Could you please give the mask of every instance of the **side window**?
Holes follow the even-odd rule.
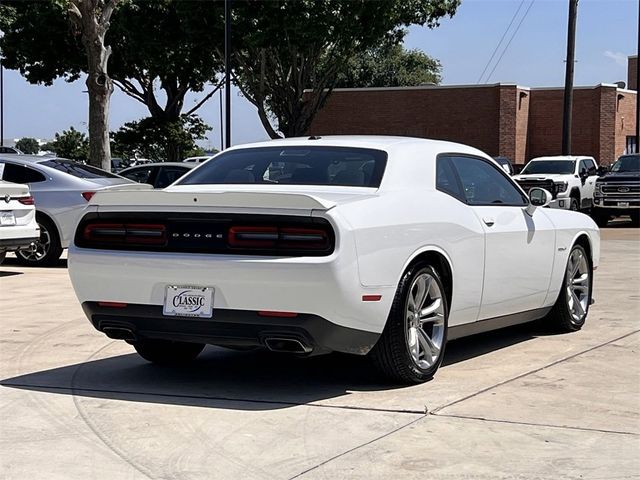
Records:
[[[483,159],[465,156],[451,156],[451,161],[461,181],[467,203],[471,205],[493,205],[524,206],[528,204],[528,200],[523,195],[509,180],[504,172],[500,171],[496,166]]]
[[[597,168],[593,160],[589,159],[585,159],[585,163],[589,177],[597,174]]]
[[[446,156],[438,156],[436,163],[436,188],[444,193],[448,194],[461,201],[466,203],[466,199],[454,168],[450,158]]]
[[[189,170],[185,168],[175,167],[161,167],[155,181],[155,188],[164,188],[168,186],[174,182]]]
[[[139,183],[147,183],[151,174],[152,170],[151,168],[141,168],[122,174],[124,177]]]
[[[26,166],[9,163],[5,163],[2,175],[2,179],[9,182],[25,184],[42,182],[46,180],[46,177],[41,173]]]

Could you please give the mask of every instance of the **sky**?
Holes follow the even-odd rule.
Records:
[[[442,19],[438,28],[411,27],[405,39],[405,47],[421,50],[441,61],[443,84],[512,83],[531,87],[564,85],[568,0],[463,0],[455,16]],[[579,0],[576,45],[575,85],[593,85],[627,80],[627,56],[637,54],[638,0]],[[84,79],[70,84],[58,79],[51,87],[30,85],[15,71],[4,70],[4,137],[9,140],[26,136],[50,140],[55,133],[72,127],[87,132],[88,107]],[[254,108],[234,89],[232,99],[232,143],[240,144],[268,139]],[[116,90],[112,96],[110,124],[113,131],[126,122],[149,116],[145,106]],[[217,94],[197,112],[213,129],[201,146],[220,148],[220,102]],[[202,97],[205,93],[188,95],[185,104],[185,111]],[[501,47],[495,48],[504,35]],[[488,63],[495,49],[494,59]]]

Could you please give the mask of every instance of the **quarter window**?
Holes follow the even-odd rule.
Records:
[[[490,205],[523,206],[528,204],[527,198],[513,185],[504,172],[500,171],[494,164],[477,157],[451,155],[449,158],[460,179],[466,200],[469,205]]]
[[[2,172],[2,179],[9,182],[24,184],[36,183],[45,181],[46,177],[39,172],[26,166],[9,163],[5,163]]]
[[[436,188],[441,191],[448,194],[461,201],[467,202],[460,183],[450,158],[442,156],[442,157],[437,158],[436,173]]]

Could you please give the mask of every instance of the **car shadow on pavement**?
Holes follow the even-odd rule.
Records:
[[[316,357],[298,357],[258,350],[241,352],[210,346],[193,363],[178,367],[158,366],[148,363],[133,353],[79,363],[0,380],[0,385],[5,387],[77,396],[155,403],[247,410],[271,410],[312,403],[348,395],[353,392],[372,392],[408,388],[404,385],[393,384],[380,377],[368,358],[335,353]],[[454,341],[448,345],[442,369],[449,368],[459,362],[523,342],[539,336],[534,324],[518,326]]]
[[[4,271],[0,270],[0,279],[1,277],[5,277],[21,275],[25,272],[6,271]]]

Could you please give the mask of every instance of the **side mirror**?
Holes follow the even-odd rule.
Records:
[[[553,199],[553,197],[551,193],[545,189],[534,187],[529,190],[529,195],[530,203],[526,208],[526,212],[532,216],[536,208],[540,207],[544,207],[549,205]]]
[[[602,176],[609,172],[609,168],[605,166],[599,166],[597,170],[597,175]]]

